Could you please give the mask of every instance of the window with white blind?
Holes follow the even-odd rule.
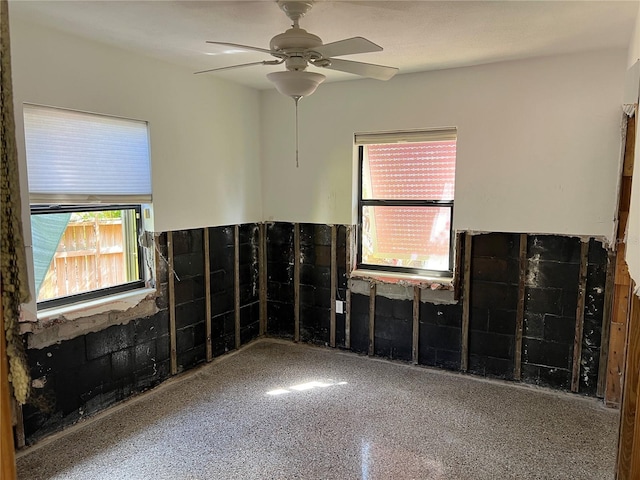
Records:
[[[57,306],[86,299],[110,295],[144,286],[145,275],[142,249],[138,241],[143,231],[143,208],[151,208],[151,184],[148,127],[146,122],[56,108],[25,104],[23,108],[35,278],[38,308]]]
[[[439,276],[450,276],[453,269],[453,246],[454,236],[452,231],[454,199],[456,152],[456,129],[445,130],[363,134],[356,134],[355,139],[359,154],[358,246],[357,263],[358,268]]]

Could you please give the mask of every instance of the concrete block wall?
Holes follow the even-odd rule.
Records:
[[[168,272],[167,232],[155,236],[158,258],[156,270],[156,313],[70,339],[42,348],[27,349],[32,378],[36,380],[31,400],[23,409],[25,437],[28,445],[50,434],[158,384],[171,376],[169,275],[174,275],[174,285],[177,373],[193,368],[206,360],[206,316],[204,228],[172,232],[172,245],[174,272]],[[209,227],[209,251],[210,263],[212,351],[215,357],[235,348],[235,300],[234,296],[235,226]],[[258,224],[247,224],[239,227],[239,255],[240,331],[241,345],[259,336]]]
[[[171,375],[169,281],[167,233],[157,234],[156,313],[28,352],[32,376],[37,381],[32,400],[23,410],[27,443],[32,443],[47,435],[162,382]],[[351,351],[367,354],[369,350],[370,303],[368,294],[347,291],[347,227],[279,222],[266,224],[266,333],[270,336],[293,339],[295,331],[295,231],[299,231],[300,341],[329,346],[332,301],[331,270],[335,268],[335,299],[344,301],[350,293],[349,330],[345,314],[336,313],[336,348],[346,348],[348,336]],[[571,379],[580,261],[581,239],[550,235],[529,235],[527,239],[522,354],[522,381],[567,391]],[[469,302],[469,373],[513,380],[519,274],[520,234],[492,233],[472,236]],[[216,357],[236,348],[236,287],[238,292],[240,345],[248,342],[260,335],[260,228],[257,223],[237,226],[208,227],[212,353]],[[206,360],[206,328],[205,229],[172,232],[176,337],[176,355],[178,371],[190,369]],[[456,371],[461,370],[463,310],[462,301],[443,303],[422,300],[418,310],[418,364]],[[579,394],[596,395],[608,253],[599,241],[589,240]],[[378,294],[375,299],[374,356],[412,362],[413,322],[413,301]],[[236,240],[238,247],[238,277],[235,266]],[[335,252],[331,249],[333,229],[336,233]]]

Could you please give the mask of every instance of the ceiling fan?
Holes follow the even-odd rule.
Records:
[[[299,20],[313,7],[313,0],[296,1],[288,0],[277,0],[278,5],[293,23],[291,27],[283,33],[277,35],[272,38],[268,49],[225,42],[209,41],[207,43],[268,54],[276,58],[275,59],[216,68],[195,72],[197,74],[258,65],[279,65],[284,63],[286,70],[267,74],[267,78],[274,83],[279,92],[293,98],[297,104],[300,98],[311,95],[326,78],[323,74],[305,71],[309,65],[349,73],[380,80],[388,80],[398,72],[397,68],[334,58],[340,56],[381,51],[382,47],[362,37],[355,37],[324,44],[319,37],[299,27]]]

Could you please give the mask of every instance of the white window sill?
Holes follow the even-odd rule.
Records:
[[[39,310],[37,314],[37,322],[21,324],[23,333],[31,333],[28,337],[29,348],[41,348],[65,340],[89,333],[98,331],[113,325],[128,323],[131,319],[152,315],[157,311],[155,300],[156,289],[152,288],[142,288],[103,297],[74,303],[62,306]]]

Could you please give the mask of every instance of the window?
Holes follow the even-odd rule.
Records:
[[[456,148],[456,129],[433,131],[374,134],[356,134],[355,138],[359,153],[358,253],[357,258],[357,268],[440,276],[451,276],[453,268],[453,240],[452,226],[454,199]]]
[[[138,241],[144,229],[142,212],[150,207],[151,189],[148,130],[145,122],[48,107],[24,105],[25,140],[30,199],[34,268],[38,308],[57,306],[84,299],[99,297],[145,286],[145,273],[142,250]]]

